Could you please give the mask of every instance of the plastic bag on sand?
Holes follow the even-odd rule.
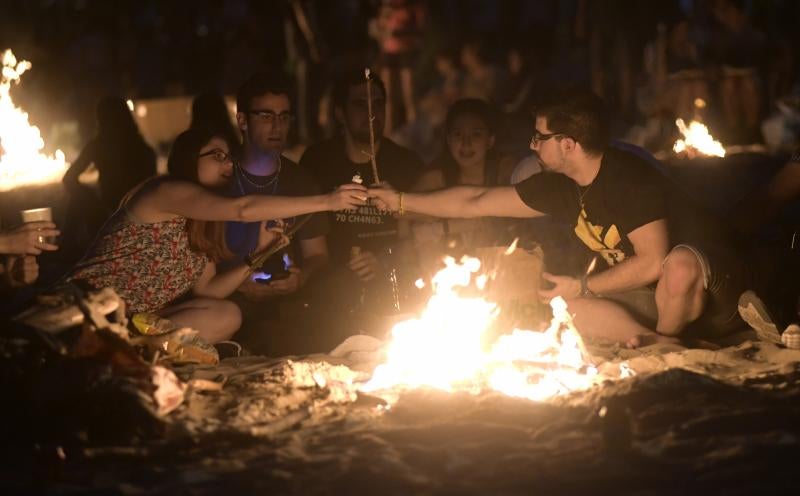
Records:
[[[158,352],[162,354],[163,359],[175,363],[186,363],[215,364],[219,363],[219,355],[216,349],[200,337],[198,331],[185,327],[180,327],[167,319],[148,313],[134,314],[132,319],[134,326],[142,335],[133,338],[132,343],[144,345],[152,352]]]
[[[161,366],[153,366],[151,369],[151,380],[156,389],[153,393],[153,397],[157,405],[157,413],[160,417],[166,415],[175,409],[183,402],[186,385],[179,380],[171,370]]]

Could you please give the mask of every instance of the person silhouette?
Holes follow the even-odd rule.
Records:
[[[107,217],[116,210],[125,194],[132,188],[147,178],[156,174],[156,155],[144,140],[124,99],[117,97],[106,97],[99,102],[96,109],[97,133],[86,145],[66,173],[62,181],[69,197],[65,227],[65,240],[71,244],[66,251],[82,252]],[[92,163],[98,170],[98,195],[90,188],[80,183],[78,178]]]

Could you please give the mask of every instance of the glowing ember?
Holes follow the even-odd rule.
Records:
[[[690,122],[688,128],[682,119],[677,119],[676,124],[684,138],[678,139],[674,145],[673,149],[675,153],[687,152],[691,158],[696,154],[708,156],[724,157],[726,153],[724,148],[720,142],[715,140],[705,125],[696,121]]]
[[[0,81],[0,191],[7,191],[22,186],[37,184],[45,184],[60,181],[67,168],[64,153],[57,149],[54,157],[41,154],[44,144],[38,127],[29,125],[28,114],[15,107],[10,94],[11,84],[18,84],[23,73],[32,67],[29,61],[18,61],[10,49],[2,53],[2,77]]]
[[[550,327],[543,332],[515,330],[509,335],[503,335],[490,346],[486,346],[487,332],[499,312],[496,305],[481,298],[461,296],[459,292],[485,282],[477,273],[480,268],[480,260],[466,257],[459,263],[448,257],[445,261],[446,266],[432,280],[434,293],[420,318],[398,323],[392,330],[392,340],[388,346],[386,362],[376,368],[371,379],[360,390],[390,398],[407,388],[429,387],[447,391],[465,391],[477,394],[486,390],[495,390],[508,395],[540,400],[572,391],[589,388],[600,380],[597,369],[591,364],[563,299],[557,298],[552,301],[554,317]]]

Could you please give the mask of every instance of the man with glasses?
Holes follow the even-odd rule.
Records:
[[[238,89],[236,121],[243,137],[240,159],[234,168],[231,187],[235,196],[253,194],[299,196],[318,194],[320,189],[309,173],[281,153],[286,147],[293,116],[292,112],[291,85],[288,79],[276,73],[256,73]],[[272,256],[261,270],[239,288],[240,297],[237,302],[242,307],[244,319],[243,327],[245,344],[255,351],[274,352],[275,341],[263,336],[253,336],[252,342],[247,342],[247,334],[254,322],[277,319],[280,305],[288,297],[298,292],[314,274],[328,263],[328,254],[326,237],[329,227],[325,214],[314,214],[308,219],[301,217],[277,220],[269,224],[280,223],[285,232],[295,231],[294,240],[285,251]],[[226,240],[231,251],[242,258],[256,247],[260,224],[229,222],[226,227]]]
[[[334,113],[340,132],[334,138],[309,147],[299,163],[314,174],[323,190],[329,191],[358,177],[366,186],[375,182],[370,161],[371,140],[369,110],[370,102],[374,117],[373,126],[375,156],[379,178],[402,190],[410,188],[423,169],[423,163],[415,152],[399,145],[383,135],[386,111],[386,94],[383,82],[371,74],[369,92],[363,71],[352,71],[338,81],[333,92]],[[367,205],[356,212],[344,211],[334,212],[330,215],[331,225],[329,244],[333,265],[346,268],[361,281],[370,283],[381,276],[384,255],[398,243],[398,223],[394,215]],[[368,92],[372,102],[367,99]]]
[[[542,275],[552,286],[540,291],[542,298],[565,297],[581,334],[612,339],[635,347],[656,340],[674,340],[677,336],[720,335],[739,329],[743,324],[737,315],[737,297],[753,280],[752,264],[745,264],[740,248],[735,247],[718,222],[701,211],[662,172],[631,152],[609,146],[609,120],[603,102],[591,92],[571,89],[557,93],[538,107],[531,146],[539,155],[546,173],[535,175],[512,187],[458,187],[425,194],[399,193],[389,187],[369,190],[376,204],[394,211],[410,211],[431,215],[455,217],[497,216],[530,217],[550,215],[573,226],[576,236],[589,251],[586,259],[599,261],[597,272],[585,266],[575,275]]]

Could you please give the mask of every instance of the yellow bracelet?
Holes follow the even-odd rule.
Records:
[[[404,214],[403,197],[404,193],[400,191],[399,196],[399,202],[398,215],[402,216]]]

